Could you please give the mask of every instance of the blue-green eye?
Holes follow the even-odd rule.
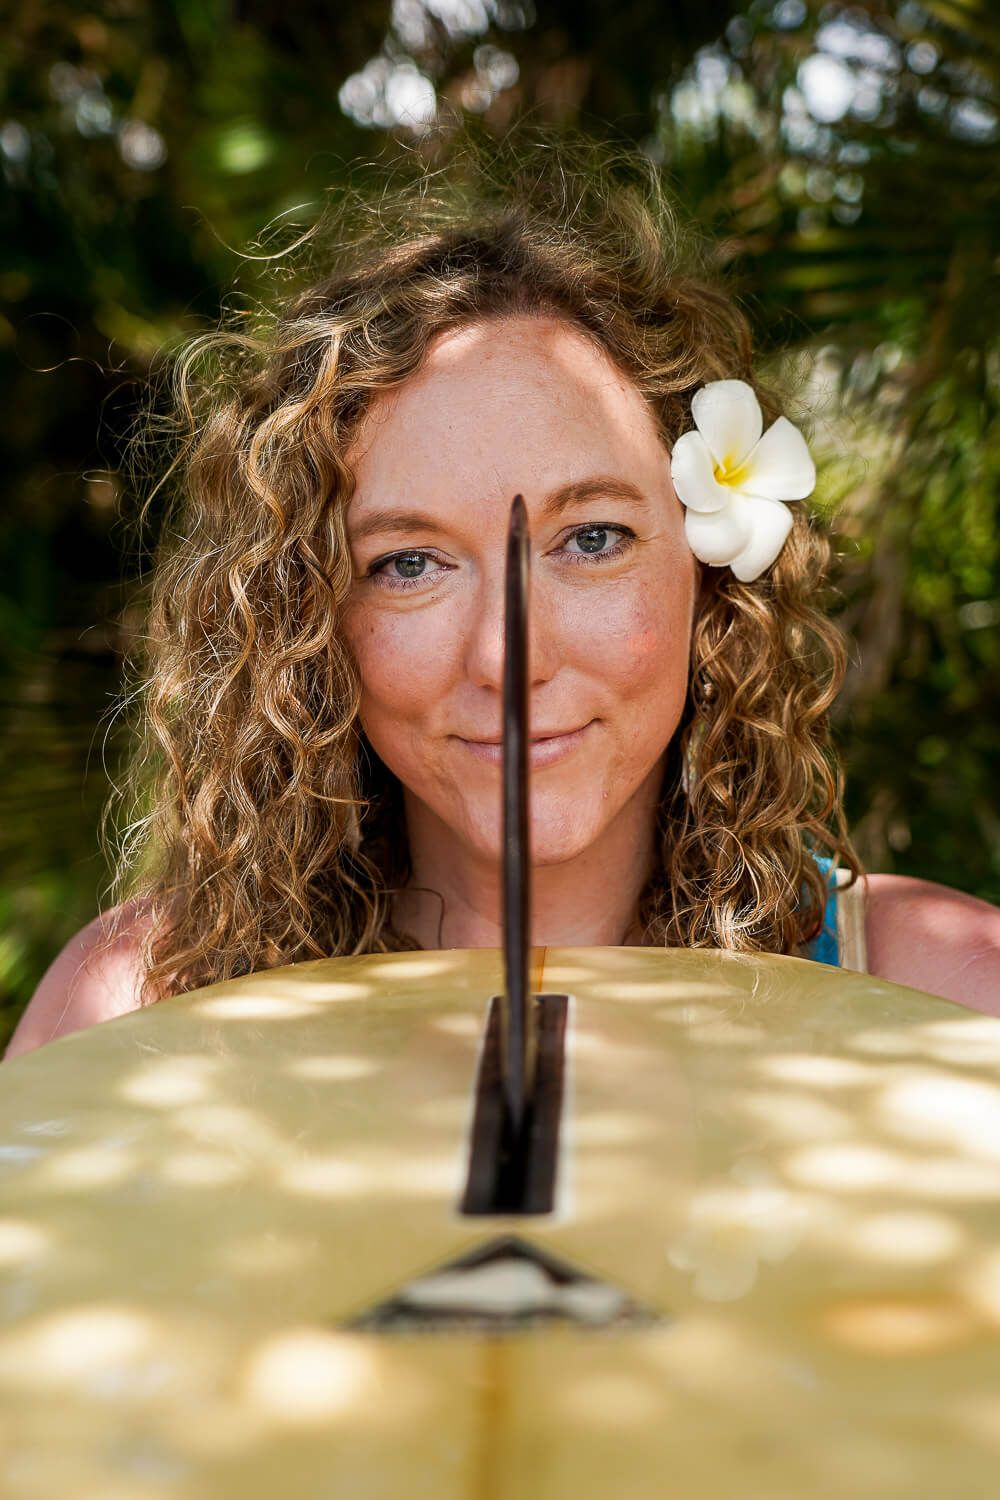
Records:
[[[368,568],[366,576],[379,587],[396,591],[423,585],[441,567],[428,567],[436,561],[428,552],[418,549],[410,549],[375,560]]]
[[[420,576],[424,571],[426,564],[426,555],[420,552],[409,552],[398,554],[390,560],[393,567],[400,576],[406,578],[412,578]]]
[[[569,550],[567,544],[566,555],[576,563],[587,561],[601,562],[621,557],[635,539],[635,533],[626,527],[609,523],[589,523],[574,529],[566,541],[577,543],[579,550]],[[616,545],[610,547],[606,545],[612,538],[612,533],[620,537]]]
[[[598,553],[603,551],[608,538],[608,528],[600,526],[588,526],[575,533],[575,539],[578,543],[581,551],[589,553]]]

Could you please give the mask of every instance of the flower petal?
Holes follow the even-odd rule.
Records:
[[[744,494],[775,501],[801,500],[813,492],[816,481],[816,468],[801,431],[781,415],[763,435],[745,461],[745,472],[739,477],[738,486]]]
[[[783,502],[746,496],[742,503],[749,518],[749,538],[747,543],[731,561],[732,571],[741,582],[753,581],[775,561],[793,525],[793,514]]]
[[[702,386],[692,399],[691,408],[693,418],[717,465],[729,470],[737,468],[761,438],[763,419],[760,406],[752,387],[742,380],[728,379],[709,382]]]
[[[747,502],[736,495],[724,509],[708,514],[690,510],[685,514],[685,533],[691,550],[700,561],[715,566],[725,565],[752,543],[750,510]]]
[[[693,511],[712,512],[720,510],[729,503],[733,494],[732,487],[719,484],[714,475],[714,459],[699,431],[690,430],[675,440],[670,459],[671,475],[676,492],[683,504]]]

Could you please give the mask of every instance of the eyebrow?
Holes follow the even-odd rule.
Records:
[[[629,505],[646,506],[646,498],[640,489],[629,481],[617,476],[593,475],[556,488],[543,499],[540,509],[541,517],[548,520],[573,505],[600,498],[614,499]],[[444,531],[438,519],[423,512],[382,508],[373,511],[349,529],[352,541],[358,542],[374,534],[389,531],[404,534]]]

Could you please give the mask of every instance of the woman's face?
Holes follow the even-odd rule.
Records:
[[[346,517],[356,579],[344,623],[362,682],[361,722],[371,744],[405,789],[407,815],[460,841],[468,853],[496,860],[501,852],[501,719],[506,535],[513,496],[524,495],[530,527],[529,664],[532,859],[537,866],[565,862],[594,845],[637,796],[656,801],[666,748],[680,719],[686,691],[695,573],[664,446],[639,391],[572,325],[554,318],[520,316],[463,327],[435,339],[424,367],[397,390],[376,399],[350,456],[357,483]]]

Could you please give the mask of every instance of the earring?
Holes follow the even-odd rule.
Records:
[[[690,798],[697,781],[697,755],[706,730],[705,724],[696,721],[691,727],[687,745],[681,758],[680,775],[681,787],[686,797]]]

